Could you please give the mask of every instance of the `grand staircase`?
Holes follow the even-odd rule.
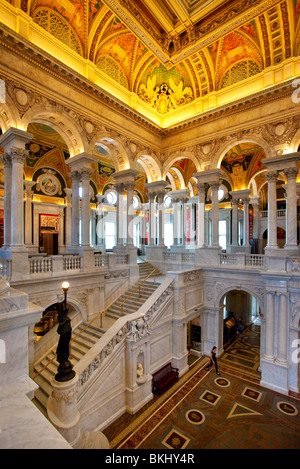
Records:
[[[56,345],[44,356],[42,360],[35,365],[33,379],[39,385],[39,389],[35,392],[35,396],[33,402],[46,417],[47,415],[46,407],[48,399],[52,391],[51,382],[57,372],[57,369],[59,364],[56,360]],[[82,333],[72,341],[70,350],[71,350],[70,360],[73,366],[79,361],[102,336],[106,332],[103,330],[82,322],[72,331],[73,338],[80,332]]]
[[[130,295],[132,296],[123,304],[123,315],[127,315],[136,312],[152,294],[157,288],[159,284],[155,282],[153,275],[148,279],[137,289],[138,285],[155,269],[152,265],[142,262],[138,264],[140,280],[128,290],[109,307],[105,314],[108,317],[112,320],[117,320],[122,314],[122,310],[120,304]],[[35,397],[32,401],[41,412],[47,417],[47,401],[52,391],[51,382],[55,375],[59,364],[56,360],[56,349],[57,345],[55,345],[39,362],[35,364],[32,379],[39,385],[39,389],[35,391]],[[105,330],[82,322],[72,331],[73,340],[71,344],[71,351],[70,360],[73,366],[78,362],[105,333]]]

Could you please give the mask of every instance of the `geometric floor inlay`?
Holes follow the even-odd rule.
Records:
[[[205,419],[205,417],[203,413],[197,409],[191,409],[187,411],[185,415],[186,418],[191,424],[196,425],[200,425],[204,423]]]
[[[283,413],[287,415],[294,416],[298,415],[298,410],[295,406],[290,403],[282,401],[281,401],[277,403],[277,408]]]
[[[259,402],[262,396],[262,393],[258,391],[247,386],[246,386],[241,395],[245,397],[255,401],[255,402]]]
[[[257,415],[262,415],[262,414],[238,403],[235,403],[227,417],[227,419],[238,417],[252,416]]]
[[[164,439],[162,442],[163,445],[170,449],[177,449],[177,450],[181,449],[185,449],[188,444],[191,440],[184,435],[176,429],[172,429]]]
[[[210,391],[207,390],[203,392],[203,394],[198,398],[201,400],[214,406],[216,405],[221,398],[221,396],[214,393]]]
[[[232,384],[231,383],[227,378],[223,378],[224,377],[220,378],[216,378],[214,381],[217,386],[222,387],[228,387]]]

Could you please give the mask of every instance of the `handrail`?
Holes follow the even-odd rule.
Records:
[[[146,264],[148,264],[148,274],[150,270],[153,266],[151,265],[153,264],[151,264],[147,261],[145,260],[141,257],[137,255],[137,258],[141,260]]]
[[[121,307],[121,316],[123,316],[123,305],[132,295],[138,288],[139,290],[139,298],[140,296],[140,288],[143,283],[157,271],[156,267],[140,284],[136,287],[124,301],[120,304],[119,303],[119,307]],[[155,276],[154,279],[155,281]]]
[[[100,315],[101,317],[101,322],[100,327],[102,327],[102,316],[105,311],[101,311],[98,315],[93,318],[80,332],[70,340],[70,344],[80,335],[88,328]],[[39,376],[42,372],[43,371],[56,359],[57,355],[56,353],[53,358],[31,379],[35,380],[35,378]]]

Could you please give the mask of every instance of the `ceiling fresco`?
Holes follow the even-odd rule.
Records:
[[[143,101],[160,114],[165,114],[210,93],[226,88],[260,73],[267,68],[299,54],[300,32],[300,0],[288,0],[267,2],[256,0],[219,1],[135,0],[60,0],[22,0],[21,7],[37,24],[85,58],[93,63],[114,82],[134,93]],[[13,5],[17,0],[10,1]]]

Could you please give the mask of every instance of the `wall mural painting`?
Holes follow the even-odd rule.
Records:
[[[72,26],[83,43],[85,35],[85,13],[84,0],[51,0],[51,2],[48,0],[34,0],[31,5],[31,17],[37,8],[42,7],[50,8],[57,12]]]
[[[26,158],[26,164],[28,167],[33,168],[40,158],[54,148],[46,145],[40,144],[34,141],[31,141],[25,145],[26,150],[30,150]]]
[[[254,40],[256,44],[260,45],[259,37],[256,25],[254,18],[251,22],[241,27],[241,31],[245,32],[248,35]]]
[[[262,66],[262,60],[261,56],[258,52],[254,44],[253,44],[241,35],[236,33],[231,33],[225,37],[222,44],[218,62],[218,75],[219,81],[224,74],[230,67],[239,62],[245,59],[250,59],[258,63],[261,68]]]
[[[248,188],[249,182],[253,175],[264,168],[261,159],[265,157],[265,153],[259,146],[249,143],[244,143],[234,147],[229,151],[226,154],[221,163],[221,167],[228,176],[233,190],[240,190]]]

